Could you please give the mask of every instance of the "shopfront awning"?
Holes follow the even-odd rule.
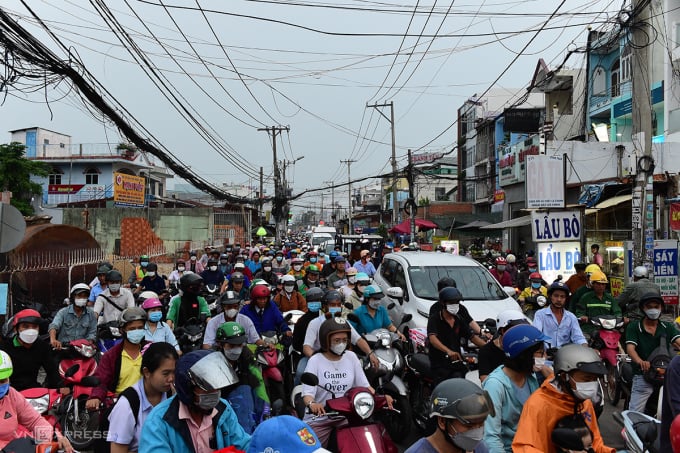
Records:
[[[531,221],[531,215],[526,215],[528,216],[524,216],[490,225],[480,227],[480,229],[487,230],[494,230],[526,226],[530,225]]]
[[[586,215],[590,215],[595,213],[600,210],[617,206],[623,203],[631,201],[633,195],[629,194],[611,197],[599,203],[592,208],[586,209],[585,212]]]

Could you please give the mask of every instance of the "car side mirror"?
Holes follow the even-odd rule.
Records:
[[[395,299],[399,302],[400,305],[403,305],[404,298],[408,301],[408,297],[405,298],[403,289],[399,287],[389,287],[385,292],[390,298]]]

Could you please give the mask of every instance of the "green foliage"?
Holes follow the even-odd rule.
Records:
[[[430,205],[430,201],[428,197],[421,197],[418,201],[418,206],[425,207],[431,206]]]
[[[43,162],[29,160],[25,158],[25,145],[14,141],[13,143],[0,145],[0,190],[12,192],[11,204],[17,208],[24,215],[29,215],[33,214],[33,209],[31,205],[31,197],[42,195],[42,188],[40,184],[35,183],[30,180],[31,175],[40,176],[47,176],[50,170],[50,166]]]
[[[387,238],[388,236],[388,232],[387,228],[385,224],[381,223],[378,227],[377,230],[377,234],[383,237],[383,238]]]

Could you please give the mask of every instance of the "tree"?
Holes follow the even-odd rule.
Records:
[[[12,142],[11,144],[0,144],[0,189],[4,191],[8,191],[12,192],[11,204],[19,210],[24,215],[33,215],[33,209],[31,201],[34,196],[40,196],[42,193],[42,185],[31,181],[31,175],[44,177],[49,174],[50,166],[44,162],[34,161],[25,158],[25,145],[17,142]]]

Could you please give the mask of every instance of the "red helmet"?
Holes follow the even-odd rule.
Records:
[[[39,324],[42,320],[40,313],[38,311],[31,309],[25,309],[20,311],[14,316],[13,327],[15,327],[21,323],[26,323]]]
[[[670,439],[672,448],[674,453],[680,453],[680,413],[674,419],[671,425],[670,430]]]
[[[271,292],[268,286],[264,285],[256,285],[252,288],[251,293],[251,298],[254,299],[266,297],[270,296]]]
[[[542,277],[540,273],[538,272],[534,272],[530,274],[529,277],[530,280],[542,280]]]
[[[313,250],[309,252],[308,251],[307,256],[318,256],[318,252]]]
[[[498,257],[495,262],[497,266],[498,265],[507,265],[507,260],[503,257]]]

